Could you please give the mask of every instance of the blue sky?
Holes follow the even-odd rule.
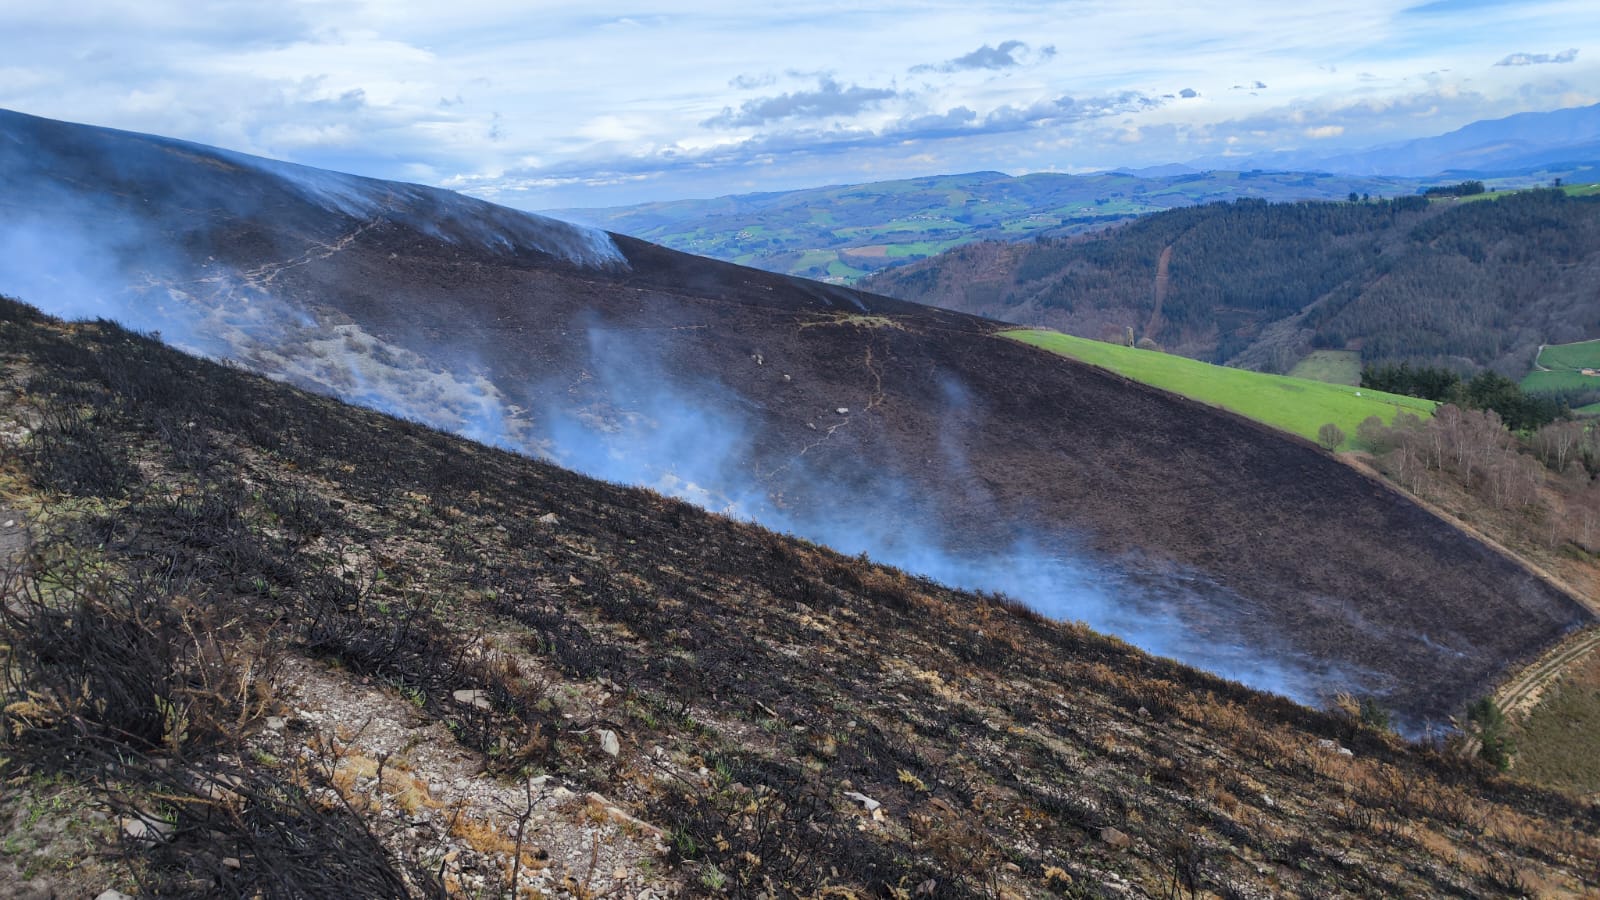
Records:
[[[346,0],[49,2],[8,0],[0,6],[0,106],[38,115],[168,135],[312,165],[449,187],[522,208],[595,206],[977,170],[1078,172],[1283,150],[1355,148],[1448,131],[1475,120],[1600,102],[1600,16],[1591,0],[1480,0],[1184,3],[943,1],[870,3],[637,2],[630,4],[472,0],[424,4]]]

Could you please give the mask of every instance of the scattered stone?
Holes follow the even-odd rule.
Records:
[[[146,815],[119,818],[119,825],[125,837],[132,841],[146,843],[164,842],[170,834],[172,826],[168,823]]]
[[[486,691],[471,689],[462,689],[453,691],[452,696],[456,702],[486,710],[492,708]]]
[[[1337,742],[1330,739],[1318,739],[1317,744],[1318,748],[1327,751],[1334,751],[1338,746]]]
[[[627,870],[619,866],[614,869],[612,876],[613,881],[624,881],[627,877]]]
[[[1347,757],[1353,757],[1353,750],[1341,746],[1337,748],[1337,754]]]
[[[866,811],[871,812],[878,810],[881,806],[880,802],[864,794],[854,791],[846,791],[845,796],[861,804]]]
[[[95,900],[136,900],[133,897],[120,891],[113,889],[109,889],[96,896]]]
[[[1141,705],[1137,710],[1137,716],[1142,719],[1148,719],[1151,715],[1148,709]]]
[[[790,374],[784,374],[781,379],[785,382],[789,382],[792,380]]]
[[[846,415],[850,412],[848,407],[838,407],[835,412],[840,415]]]
[[[1103,827],[1100,833],[1100,839],[1105,843],[1115,849],[1124,850],[1132,846],[1133,841],[1130,836],[1114,827]]]
[[[587,803],[610,820],[625,827],[639,830],[649,835],[656,840],[661,840],[664,836],[664,832],[660,828],[637,818],[609,802],[606,798],[595,792],[589,792],[585,798]]]
[[[237,870],[241,869],[241,862],[238,858],[230,857],[226,857],[221,860],[221,864],[225,867],[230,869]]]
[[[9,519],[4,522],[2,527],[9,528],[14,527],[16,523],[14,519]]]
[[[557,525],[560,521],[558,516],[552,512],[539,516],[536,520],[539,524],[551,526]]]
[[[271,730],[276,731],[282,731],[287,725],[287,718],[280,716],[270,716],[266,718],[266,727]]]
[[[615,732],[608,729],[601,729],[599,733],[601,748],[604,752],[613,757],[617,757],[620,753],[620,742]]]

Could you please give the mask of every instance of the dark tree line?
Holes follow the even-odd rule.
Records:
[[[1466,380],[1448,369],[1402,364],[1363,367],[1360,384],[1365,388],[1438,401],[1470,409],[1495,411],[1508,428],[1519,431],[1532,431],[1550,423],[1568,413],[1561,400],[1550,396],[1524,393],[1515,381],[1491,371],[1483,371]]]
[[[1428,187],[1422,192],[1425,197],[1446,196],[1452,196],[1456,197],[1477,195],[1485,193],[1486,188],[1482,181],[1474,180],[1468,180],[1456,184]]]

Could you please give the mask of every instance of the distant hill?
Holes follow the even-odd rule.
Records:
[[[1312,349],[1357,349],[1366,363],[1421,361],[1468,369],[1489,367],[1518,379],[1529,370],[1538,346],[1600,337],[1600,307],[1593,286],[1600,281],[1600,197],[1580,191],[1530,190],[1473,201],[1412,198],[1384,202],[1271,204],[1252,200],[1192,207],[1152,215],[1090,237],[971,244],[930,260],[872,277],[863,286],[894,296],[1032,326],[1045,326],[1091,338],[1147,337],[1170,351],[1211,362],[1284,373]]]
[[[1363,150],[1329,155],[1306,151],[1284,152],[1243,157],[1206,157],[1189,163],[1195,167],[1274,168],[1339,173],[1347,175],[1436,176],[1446,173],[1505,172],[1581,163],[1600,163],[1600,104],[1543,112],[1521,113],[1499,119],[1478,121],[1442,135],[1395,143]]]
[[[660,243],[679,250],[782,273],[835,282],[851,282],[863,275],[923,258],[974,240],[1061,236],[1092,231],[1135,216],[1193,204],[1247,197],[1272,200],[1342,199],[1352,192],[1379,197],[1415,193],[1424,182],[1415,179],[1335,176],[1278,171],[1197,171],[1178,166],[1137,171],[1076,175],[1041,173],[1016,177],[987,172],[601,209],[563,209],[549,214]]]

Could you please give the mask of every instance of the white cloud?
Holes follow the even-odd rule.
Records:
[[[1395,0],[1295,3],[1240,0],[1224,15],[1198,4],[1090,3],[1065,16],[1054,6],[1001,0],[935,5],[905,0],[867,5],[819,0],[800,14],[779,4],[701,0],[692,15],[667,0],[637,0],[622,13],[575,0],[459,0],[450,4],[400,4],[374,0],[227,0],[201,14],[181,0],[85,0],[68,8],[38,0],[0,3],[0,105],[36,114],[149,131],[371,174],[477,186],[532,205],[584,204],[580,190],[537,185],[633,185],[593,195],[597,204],[706,192],[734,177],[772,188],[841,180],[840,172],[870,170],[885,177],[959,168],[1065,169],[1172,161],[1209,141],[1237,138],[1254,146],[1403,138],[1446,130],[1477,118],[1566,104],[1600,84],[1600,70],[1579,52],[1527,53],[1517,48],[1592,45],[1600,25],[1579,0],[1533,0],[1501,7],[1442,0],[1419,7]]]

